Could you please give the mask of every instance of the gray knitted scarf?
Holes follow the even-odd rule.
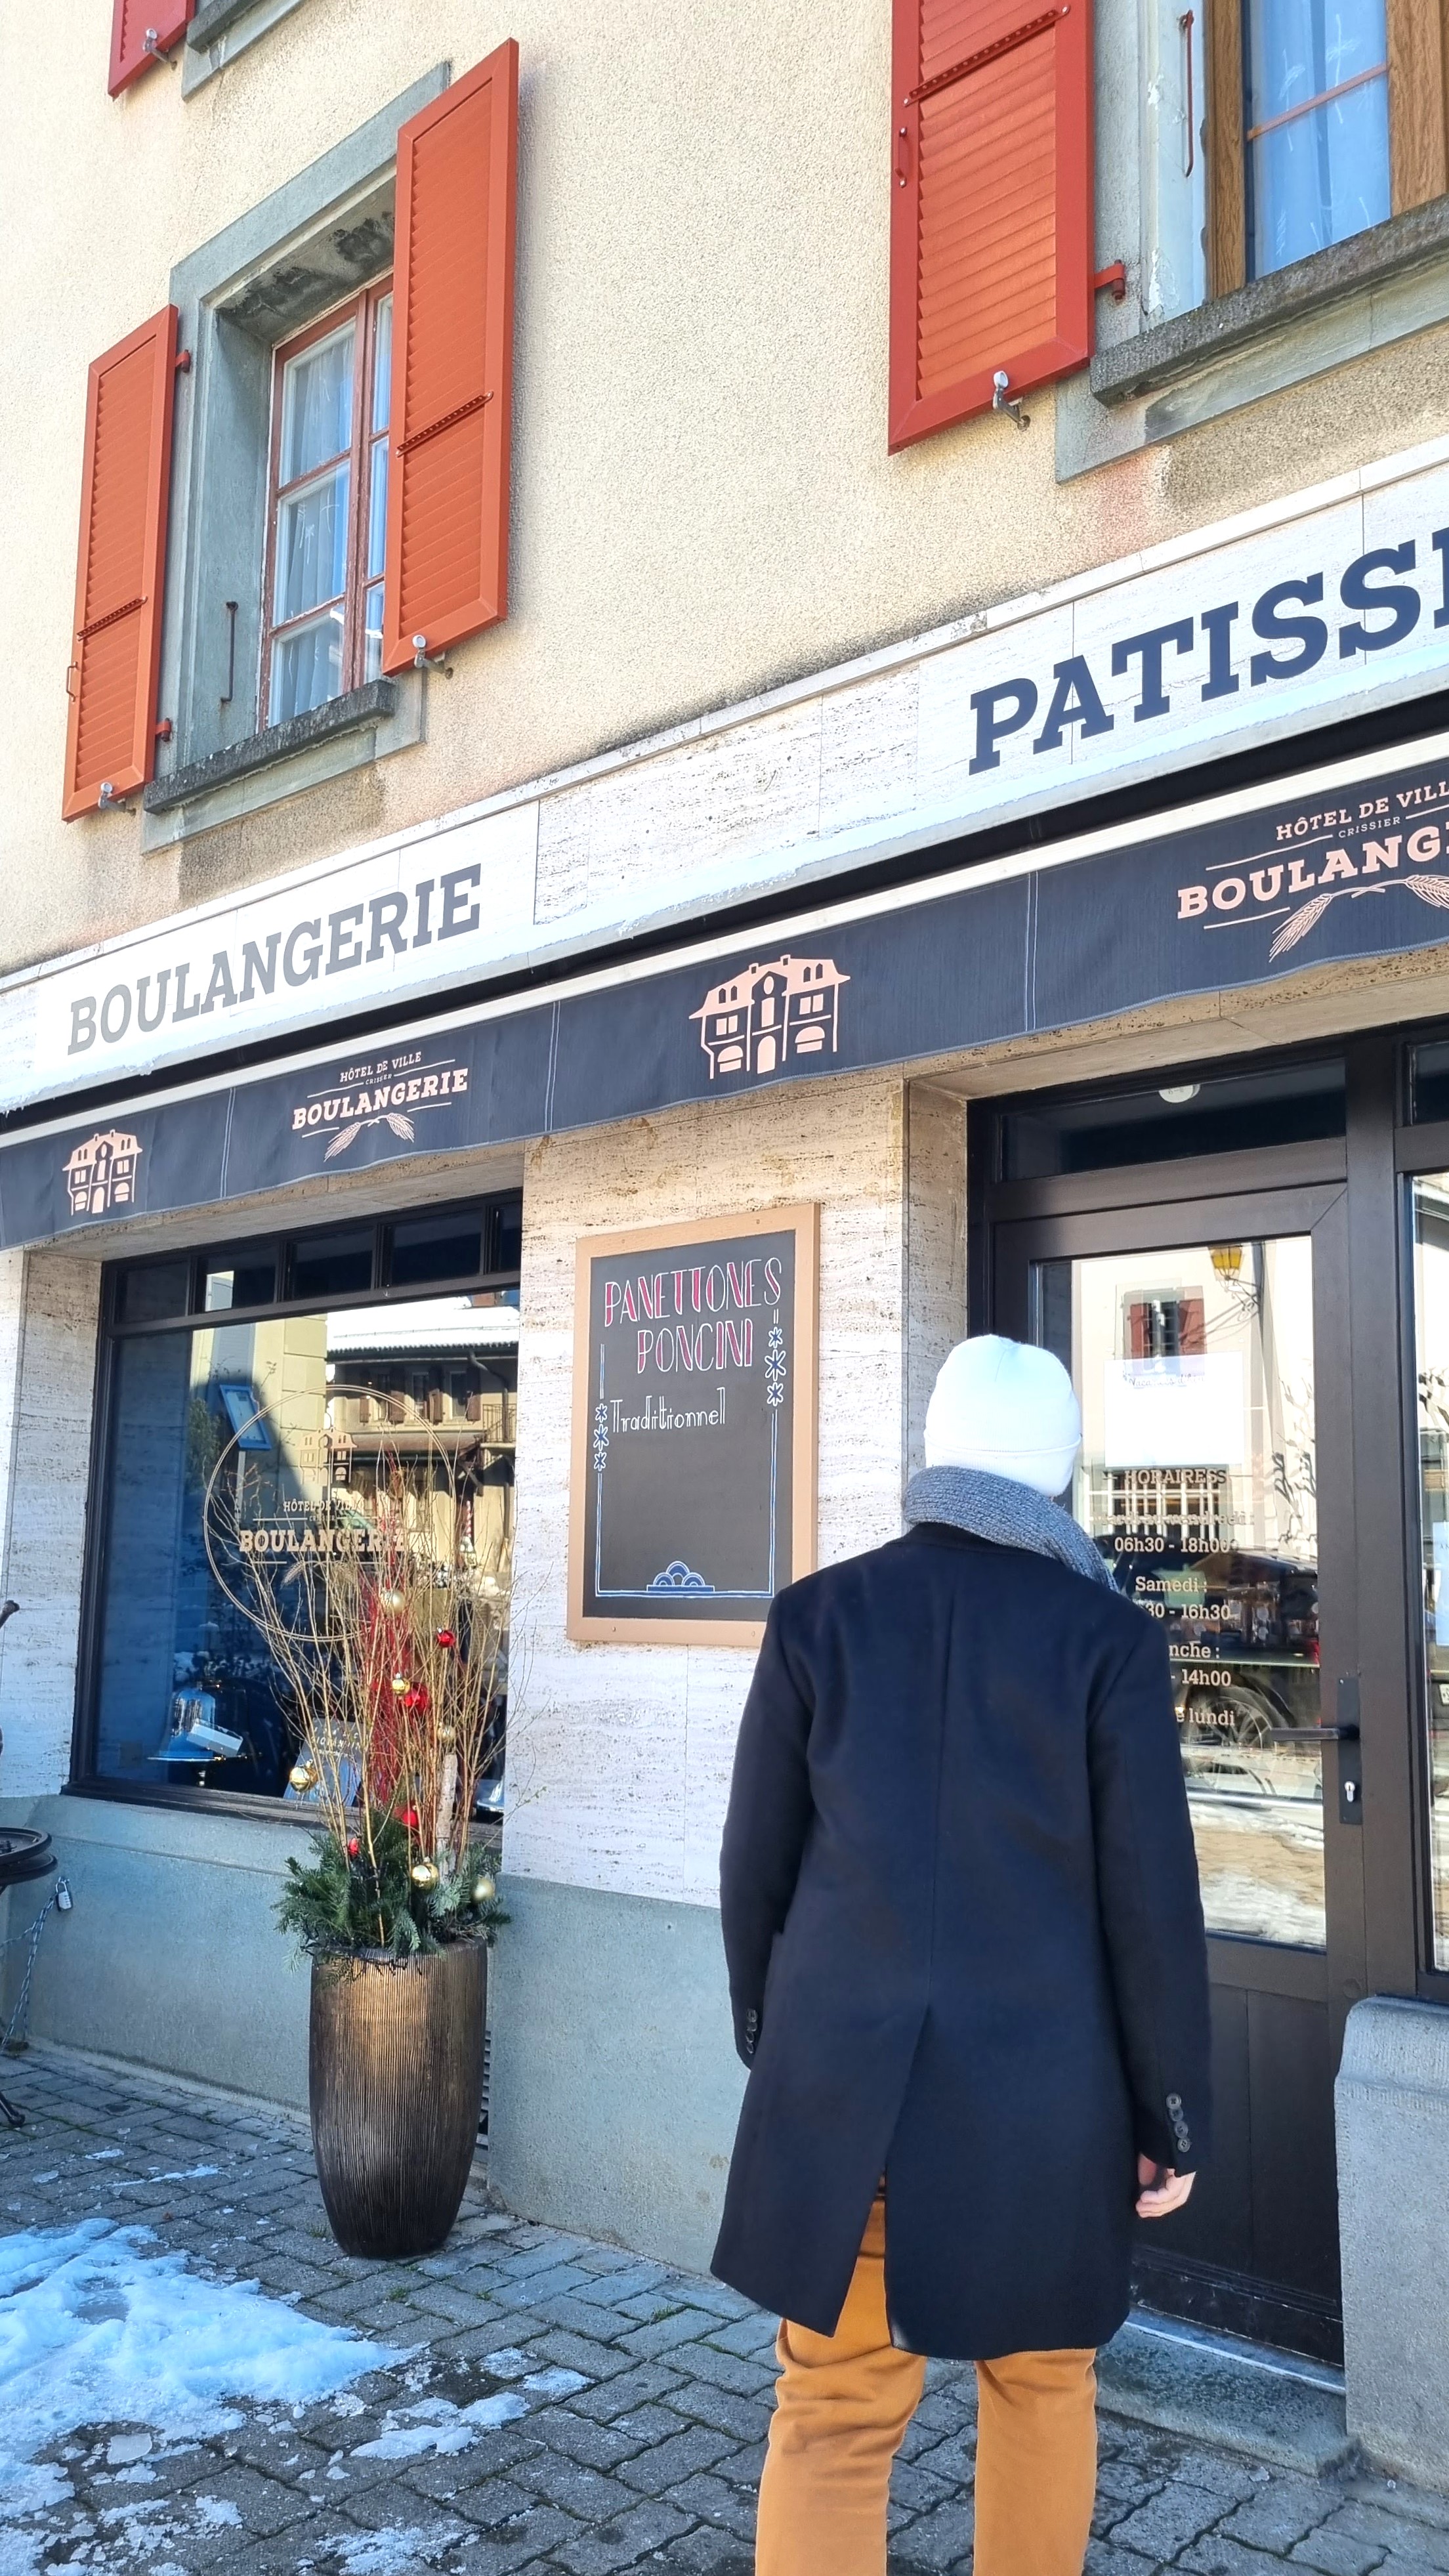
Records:
[[[984,1471],[939,1465],[916,1473],[908,1483],[902,1512],[907,1526],[941,1522],[995,1543],[1035,1552],[1057,1559],[1082,1576],[1115,1589],[1113,1572],[1089,1537],[1061,1506],[1024,1484]]]

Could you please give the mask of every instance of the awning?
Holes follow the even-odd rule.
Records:
[[[577,975],[545,992],[476,1008],[330,1056],[317,1047],[286,1065],[212,1083],[202,1077],[80,1122],[57,1120],[0,1145],[0,1243],[9,1248],[124,1218],[234,1202],[328,1174],[590,1127],[822,1075],[930,1060],[1035,1032],[1078,1026],[1182,995],[1264,984],[1330,962],[1431,949],[1449,942],[1449,735],[1260,792],[1215,799],[1162,820],[988,862],[927,884],[820,906],[733,947],[702,941],[661,960]]]

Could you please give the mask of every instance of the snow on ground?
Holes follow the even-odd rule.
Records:
[[[247,2283],[207,2279],[190,2271],[184,2254],[143,2254],[152,2231],[89,2218],[69,2230],[26,2230],[0,2238],[0,2521],[12,2521],[65,2498],[70,2488],[61,2470],[36,2463],[36,2453],[86,2426],[145,2426],[167,2441],[233,2430],[243,2420],[224,2403],[229,2398],[302,2405],[332,2394],[367,2371],[396,2365],[406,2354],[311,2319]],[[0,2543],[0,2576],[8,2563]]]

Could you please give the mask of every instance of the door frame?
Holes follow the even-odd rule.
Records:
[[[1444,1035],[1443,1027],[1382,1032],[1229,1060],[1235,1076],[1329,1056],[1345,1065],[1344,1136],[1008,1183],[996,1177],[996,1123],[1004,1112],[1143,1089],[1144,1074],[1017,1091],[971,1102],[968,1133],[968,1331],[1012,1330],[1008,1301],[1023,1319],[1024,1253],[1031,1227],[1031,1254],[1165,1248],[1169,1243],[1307,1230],[1314,1234],[1316,1388],[1321,1554],[1348,1572],[1322,1595],[1322,1667],[1330,1692],[1339,1674],[1357,1681],[1364,1789],[1352,1844],[1342,1829],[1324,1835],[1331,1949],[1298,1955],[1300,1967],[1275,1948],[1268,1984],[1323,1995],[1337,2047],[1348,2011],[1366,1993],[1449,2001],[1449,1976],[1432,1969],[1420,1596],[1410,1173],[1449,1168],[1449,1126],[1410,1125],[1406,1069],[1413,1044]],[[1214,1980],[1251,1986],[1259,1982],[1256,1944],[1213,1937]],[[1222,1077],[1223,1058],[1213,1063],[1151,1069],[1152,1084]],[[1325,1794],[1336,1809],[1340,1754],[1324,1748]]]

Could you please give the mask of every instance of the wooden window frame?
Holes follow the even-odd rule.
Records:
[[[1386,22],[1391,216],[1449,192],[1449,0],[1386,0]],[[1247,283],[1247,136],[1245,112],[1244,10],[1253,0],[1207,0],[1205,29],[1207,190],[1206,248],[1209,298],[1225,296]]]
[[[291,494],[346,461],[350,469],[345,583],[340,595],[343,609],[342,685],[335,697],[364,683],[366,646],[365,603],[367,590],[382,581],[382,574],[368,575],[366,557],[369,520],[371,458],[374,447],[389,448],[391,414],[381,429],[373,430],[372,416],[377,363],[377,320],[380,307],[392,295],[393,281],[390,271],[354,294],[274,349],[268,455],[266,537],[262,575],[260,676],[257,713],[263,730],[272,725],[271,698],[274,647],[314,619],[329,602],[320,602],[288,619],[273,619],[278,529],[282,504]],[[280,480],[284,376],[288,364],[318,343],[337,334],[350,320],[356,337],[350,446],[284,485]]]

